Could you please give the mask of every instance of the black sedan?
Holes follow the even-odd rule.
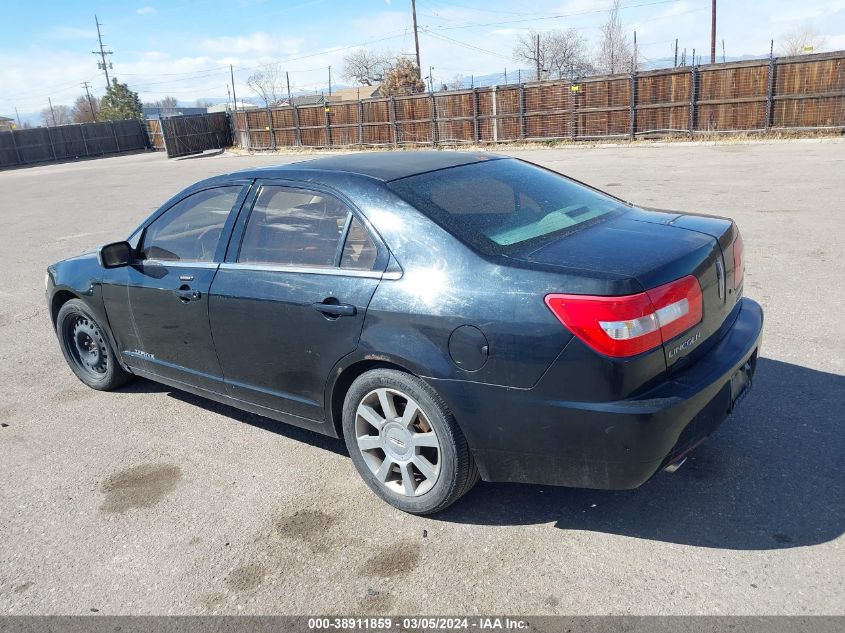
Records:
[[[750,385],[761,340],[763,315],[759,305],[743,296],[743,245],[736,225],[729,219],[642,209],[531,163],[496,155],[431,151],[345,155],[224,175],[203,181],[172,197],[125,240],[49,267],[46,282],[49,307],[64,357],[79,379],[94,389],[111,390],[138,376],[344,440],[365,483],[387,502],[410,513],[432,513],[456,501],[480,479],[611,489],[636,488],[660,470],[672,470],[724,420]]]

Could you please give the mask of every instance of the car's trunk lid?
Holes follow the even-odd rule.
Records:
[[[610,274],[634,278],[645,291],[692,274],[698,279],[702,293],[702,319],[700,323],[668,341],[663,346],[667,367],[674,371],[692,362],[709,348],[709,340],[720,328],[736,304],[738,294],[733,290],[732,261],[727,263],[725,253],[730,257],[735,230],[733,223],[726,219],[646,210],[634,208],[617,216],[566,235],[540,246],[509,253],[510,257],[532,263],[577,269],[590,273]],[[630,294],[630,284],[619,283],[619,291],[607,294]]]

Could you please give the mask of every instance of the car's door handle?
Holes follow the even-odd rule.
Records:
[[[174,293],[181,301],[186,302],[199,300],[202,296],[200,291],[199,291],[184,287],[174,290]]]
[[[316,310],[326,315],[338,317],[341,316],[355,316],[357,312],[356,306],[349,304],[344,304],[320,302],[312,304],[312,307]]]

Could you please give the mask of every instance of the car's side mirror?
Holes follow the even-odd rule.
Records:
[[[105,245],[99,250],[99,259],[100,263],[104,268],[109,269],[130,265],[133,250],[131,245],[126,240]]]

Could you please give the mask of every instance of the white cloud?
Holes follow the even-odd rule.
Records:
[[[278,57],[295,55],[304,41],[303,37],[295,37],[274,35],[264,32],[256,32],[250,35],[240,36],[227,36],[203,39],[200,43],[200,47],[212,53],[233,54],[246,54],[273,57]]]
[[[138,8],[135,12],[139,15],[152,15],[158,12],[156,8],[151,6],[143,6],[145,7]]]

